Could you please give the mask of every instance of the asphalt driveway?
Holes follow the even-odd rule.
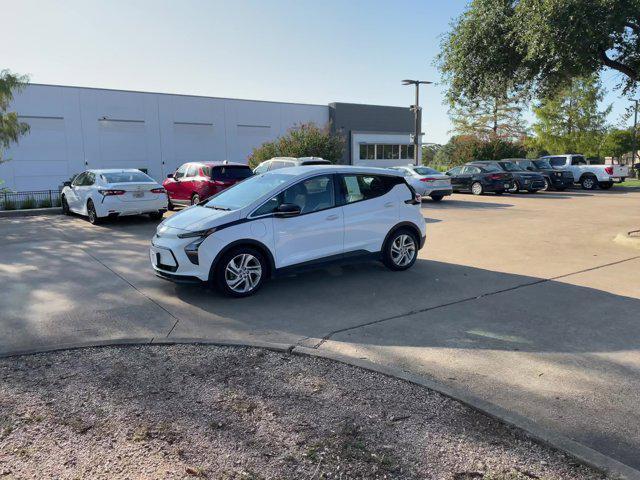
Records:
[[[153,340],[193,337],[243,342],[266,341],[308,347],[398,367],[485,399],[640,470],[640,251],[613,243],[616,233],[640,228],[640,191],[615,189],[608,192],[569,192],[475,197],[457,194],[438,204],[424,202],[423,211],[429,222],[426,247],[412,270],[395,274],[376,264],[332,268],[268,282],[257,296],[232,301],[204,288],[176,286],[152,275],[146,248],[157,223],[143,218],[130,218],[96,227],[81,219],[56,216],[0,219],[0,285],[0,353],[94,341],[134,338]]]

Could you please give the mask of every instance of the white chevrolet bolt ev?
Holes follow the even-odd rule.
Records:
[[[159,225],[151,243],[150,258],[155,273],[160,277],[180,283],[211,282],[228,296],[241,297],[254,294],[268,277],[330,262],[369,258],[379,259],[391,270],[405,270],[413,265],[426,237],[426,225],[420,209],[420,198],[397,171],[378,168],[322,165],[286,168],[253,176],[225,190],[206,201],[188,208],[166,219]]]
[[[95,169],[85,171],[78,175],[70,182],[66,182],[61,194],[62,209],[65,214],[72,212],[86,216],[92,224],[98,223],[103,218],[129,215],[148,214],[151,218],[159,220],[167,209],[168,199],[165,189],[153,179],[138,169]]]

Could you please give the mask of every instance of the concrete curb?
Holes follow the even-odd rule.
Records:
[[[11,210],[0,210],[0,218],[24,217],[29,216],[47,215],[51,215],[62,214],[62,210],[61,207],[53,207],[49,208],[43,208]]]
[[[253,348],[260,348],[278,352],[326,359],[406,381],[437,392],[458,401],[499,421],[523,430],[536,441],[566,453],[581,463],[607,474],[610,478],[626,480],[640,480],[640,472],[618,461],[569,438],[538,426],[534,421],[474,396],[458,391],[436,381],[392,367],[383,366],[369,361],[295,345],[260,341],[259,340],[244,342],[234,340],[193,338],[140,337],[110,340],[81,342],[76,344],[66,344],[5,352],[0,354],[0,359],[19,356],[98,347],[169,345],[185,344]]]
[[[640,249],[640,236],[633,237],[626,233],[620,233],[614,238],[614,242],[624,246]]]

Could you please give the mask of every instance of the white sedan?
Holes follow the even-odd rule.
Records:
[[[61,195],[62,210],[66,214],[72,212],[88,217],[89,222],[96,224],[103,218],[130,215],[148,214],[152,219],[160,219],[167,208],[168,199],[165,189],[153,179],[138,169],[95,169],[86,171],[78,175],[70,182],[65,182]]]
[[[434,201],[440,201],[445,196],[452,195],[452,187],[450,177],[431,168],[422,166],[408,165],[407,166],[391,167],[395,170],[401,171],[405,179],[416,191],[419,194],[424,197],[429,196]]]

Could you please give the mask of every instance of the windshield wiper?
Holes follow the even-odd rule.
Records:
[[[230,211],[231,209],[229,208],[220,206],[212,205],[211,206],[207,205],[206,207],[208,208],[225,211]]]

